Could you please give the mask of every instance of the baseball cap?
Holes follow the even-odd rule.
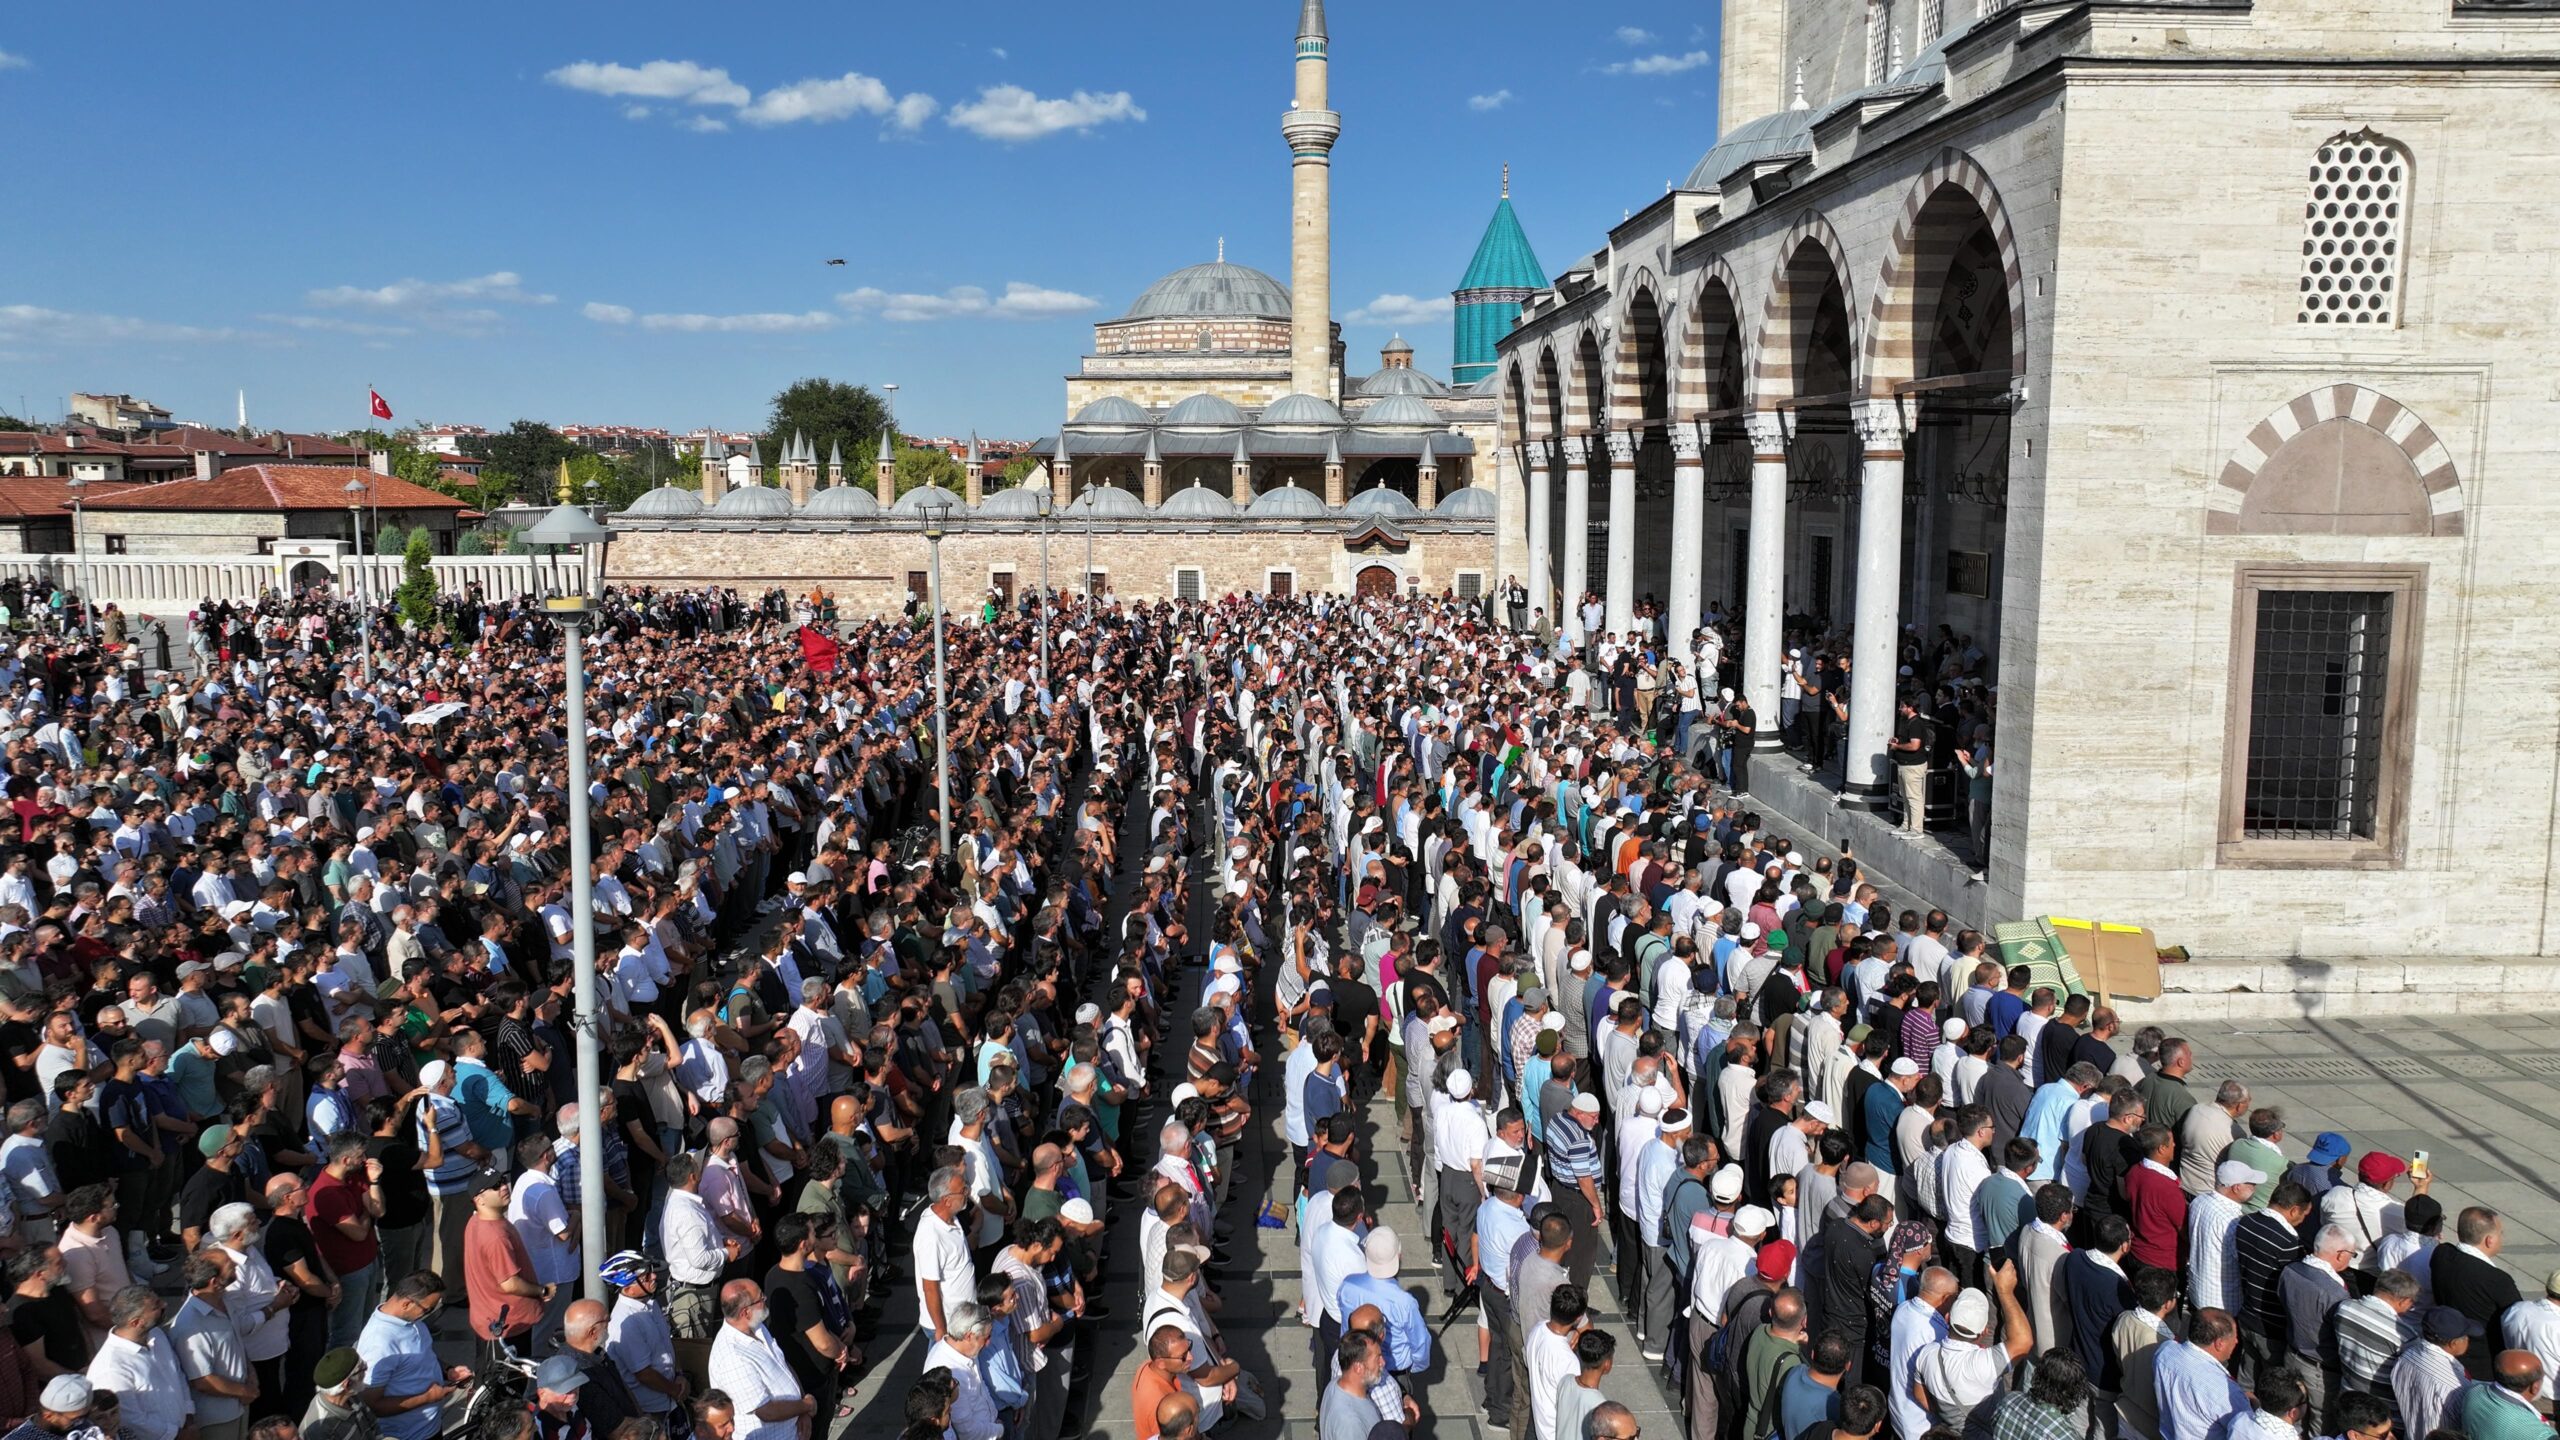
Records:
[[[1798,1247],[1792,1242],[1781,1239],[1769,1242],[1758,1249],[1755,1263],[1758,1272],[1763,1278],[1782,1283],[1793,1268],[1798,1255]]]
[[[92,1403],[93,1385],[80,1373],[66,1373],[55,1377],[47,1383],[40,1395],[39,1404],[46,1410],[65,1415],[87,1410]]]
[[[574,1358],[565,1354],[556,1354],[541,1363],[535,1375],[536,1388],[562,1394],[572,1392],[587,1382],[587,1377]]]
[[[1367,1273],[1374,1278],[1390,1280],[1396,1278],[1401,1262],[1401,1243],[1392,1228],[1380,1226],[1371,1231],[1363,1243],[1363,1254]]]
[[[1960,1334],[1970,1337],[1980,1335],[1990,1324],[1991,1310],[1988,1297],[1978,1289],[1966,1288],[1958,1296],[1951,1307],[1949,1322],[1951,1329]]]
[[[1737,1212],[1732,1223],[1733,1233],[1738,1236],[1752,1236],[1766,1234],[1775,1226],[1777,1218],[1769,1209],[1755,1205],[1746,1205]]]
[[[1719,1202],[1728,1202],[1740,1196],[1744,1180],[1744,1172],[1738,1164],[1727,1164],[1714,1173],[1710,1181],[1711,1198]]]
[[[2367,1185],[2378,1187],[2386,1185],[2408,1170],[2407,1164],[2397,1156],[2379,1150],[2366,1153],[2358,1163],[2359,1178]]]
[[[2351,1147],[2344,1136],[2336,1132],[2320,1132],[2315,1138],[2308,1156],[2309,1163],[2325,1165],[2341,1160],[2350,1152]]]
[[[2217,1189],[2243,1183],[2254,1185],[2263,1184],[2268,1177],[2262,1172],[2242,1161],[2226,1160],[2218,1165],[2215,1172],[2215,1184]]]
[[[2470,1334],[2470,1321],[2460,1310],[2444,1305],[2437,1305],[2427,1311],[2423,1324],[2425,1338],[2433,1341],[2447,1342]]]

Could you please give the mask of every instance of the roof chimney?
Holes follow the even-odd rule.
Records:
[[[392,473],[392,458],[389,451],[382,449],[373,449],[368,452],[369,468],[375,475],[389,477]]]
[[[194,478],[201,481],[212,479],[216,472],[216,460],[212,450],[199,448],[193,452],[194,470]]]

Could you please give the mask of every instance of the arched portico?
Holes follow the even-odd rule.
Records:
[[[1632,627],[1639,596],[1661,598],[1667,588],[1669,551],[1664,546],[1639,543],[1642,537],[1661,534],[1669,528],[1669,433],[1671,368],[1666,340],[1666,321],[1658,284],[1649,273],[1639,272],[1632,280],[1616,326],[1609,409],[1608,554],[1605,589],[1605,627],[1622,635]]]

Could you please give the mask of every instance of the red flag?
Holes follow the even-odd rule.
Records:
[[[841,646],[836,639],[814,628],[803,626],[797,634],[807,665],[818,674],[828,675],[834,672],[839,662]]]
[[[392,410],[388,403],[378,392],[369,389],[370,411],[373,417],[384,420],[394,419]]]

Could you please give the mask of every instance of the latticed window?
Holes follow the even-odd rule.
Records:
[[[2372,839],[2375,833],[2383,753],[2385,703],[2394,596],[2380,591],[2268,591],[2258,595],[2247,760],[2244,828],[2250,837],[2289,839]]]
[[[1177,600],[1196,601],[1201,600],[1204,587],[1202,570],[1192,567],[1180,567],[1175,570],[1175,592]]]
[[[2334,137],[2321,146],[2310,169],[2310,188],[2306,206],[2298,320],[2304,323],[2390,326],[2397,323],[2410,165],[2407,152],[2395,142],[2362,130]]]

